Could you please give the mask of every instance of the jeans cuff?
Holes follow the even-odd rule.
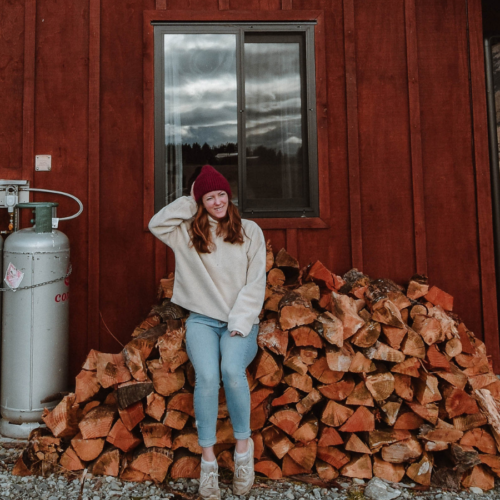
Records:
[[[198,442],[199,444],[202,448],[214,446],[216,443],[217,442],[215,437],[211,439],[198,439]]]
[[[233,432],[234,438],[238,440],[242,440],[247,439],[251,436],[251,431],[246,431],[248,432]]]

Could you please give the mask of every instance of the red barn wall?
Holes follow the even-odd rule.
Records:
[[[57,0],[4,0],[0,7],[0,93],[3,102],[0,117],[0,178],[29,179],[34,187],[67,191],[81,198],[86,209],[83,215],[61,227],[72,242],[71,378],[77,373],[90,347],[111,352],[119,350],[155,300],[158,275],[172,268],[173,261],[143,227],[144,150],[145,144],[143,88],[143,12],[152,10],[233,11],[324,10],[326,49],[327,104],[330,218],[326,229],[265,229],[275,249],[287,246],[303,265],[318,259],[339,275],[356,266],[372,277],[389,277],[402,284],[415,272],[427,272],[431,282],[455,296],[455,310],[478,336],[484,338],[496,363],[500,363],[493,250],[482,45],[480,0],[381,0],[373,3],[359,0],[88,0],[80,2],[61,2]],[[52,172],[34,172],[34,155],[52,154]],[[72,202],[60,199],[60,216],[74,212]]]

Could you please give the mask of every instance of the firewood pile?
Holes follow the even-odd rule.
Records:
[[[500,476],[500,382],[494,374],[484,346],[453,312],[453,298],[435,286],[429,287],[426,276],[413,276],[405,289],[386,279],[372,279],[353,268],[341,278],[317,262],[301,270],[297,261],[282,249],[275,258],[268,244],[266,300],[261,315],[258,354],[247,371],[251,394],[251,426],[255,447],[255,470],[271,479],[315,473],[327,483],[341,476],[368,479],[374,476],[398,483],[406,476],[415,483],[452,488],[477,486],[486,491],[494,487],[494,475]],[[119,476],[122,480],[162,482],[168,473],[173,478],[199,478],[201,449],[197,442],[193,404],[195,375],[184,346],[186,312],[171,302],[174,277],[160,281],[160,303],[133,333],[131,341],[116,355],[91,350],[76,380],[75,392],[69,394],[51,411],[45,410],[43,419],[47,427],[33,431],[28,444],[12,471],[17,475],[46,474],[62,467],[73,472],[86,468],[95,475]],[[234,470],[232,454],[234,440],[223,388],[220,388],[216,453],[220,466]]]

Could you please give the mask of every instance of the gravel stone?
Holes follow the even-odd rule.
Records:
[[[481,488],[472,486],[472,487],[469,488],[470,492],[481,495],[484,493],[482,489]]]

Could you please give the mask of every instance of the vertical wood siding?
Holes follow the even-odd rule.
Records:
[[[120,347],[107,328],[124,344],[137,323],[146,315],[155,299],[158,278],[174,269],[173,255],[144,229],[143,211],[144,185],[144,130],[143,65],[143,14],[144,10],[262,11],[321,10],[325,12],[327,100],[323,111],[328,127],[329,196],[330,212],[327,229],[265,229],[276,251],[285,246],[305,265],[317,258],[339,275],[356,265],[373,277],[390,277],[402,284],[415,272],[427,272],[431,282],[455,296],[455,310],[477,335],[484,338],[499,371],[500,367],[485,109],[480,0],[382,0],[375,2],[353,0],[93,0],[60,3],[55,0],[5,0],[0,8],[0,29],[4,43],[0,44],[0,93],[3,97],[3,111],[0,115],[0,178],[28,178],[38,187],[68,191],[83,199],[86,211],[83,216],[60,227],[71,239],[73,267],[71,309],[71,378],[77,373],[89,347],[116,352]],[[53,154],[53,172],[34,173],[35,154]],[[73,213],[75,206],[61,198],[60,216]]]

